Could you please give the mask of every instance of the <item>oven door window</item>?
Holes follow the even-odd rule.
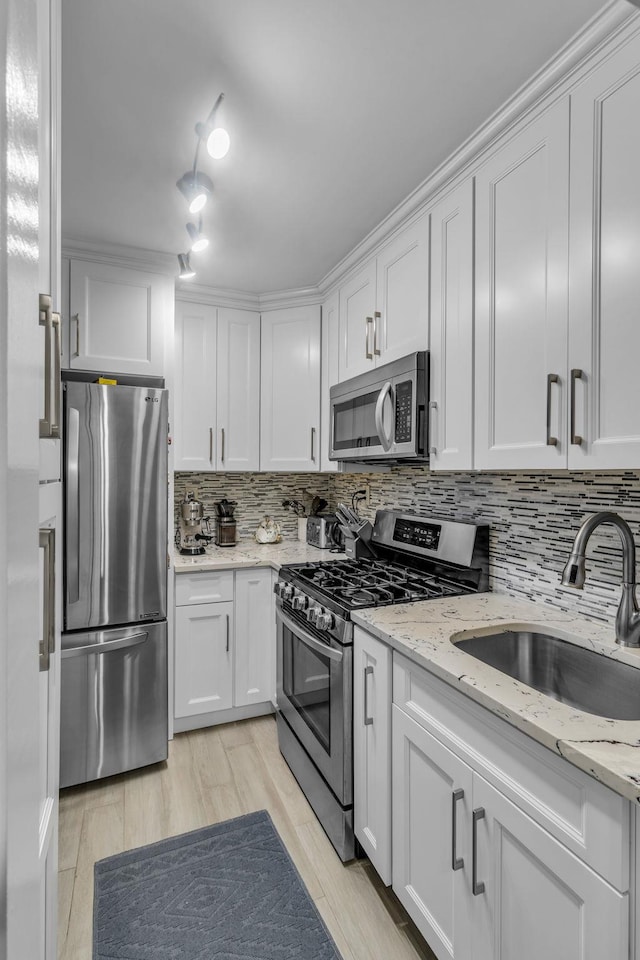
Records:
[[[380,442],[375,425],[375,413],[376,405],[380,391],[378,389],[371,392],[340,403],[335,403],[333,407],[333,449],[338,450],[350,450],[360,447],[380,446]]]
[[[331,753],[331,660],[308,646],[285,626],[284,631],[283,662],[283,691],[290,704],[297,712],[326,752]]]

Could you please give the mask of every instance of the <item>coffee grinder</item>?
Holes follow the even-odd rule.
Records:
[[[221,499],[223,500],[213,503],[217,514],[215,523],[216,537],[216,542],[218,546],[232,546],[236,544],[236,521],[233,513],[238,502]]]
[[[210,532],[209,517],[203,517],[203,504],[195,496],[194,491],[188,491],[180,505],[179,512],[178,545],[181,554],[191,556],[201,555],[205,553],[205,544],[214,539]]]

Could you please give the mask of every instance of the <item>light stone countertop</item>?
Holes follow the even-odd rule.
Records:
[[[508,629],[537,629],[632,665],[640,670],[640,651],[616,646],[613,627],[586,620],[543,603],[516,600],[503,595],[485,593],[468,596],[368,609],[352,613],[353,621],[415,662],[626,798],[640,803],[640,721],[621,721],[594,716],[553,700],[456,648],[451,639],[462,639]]]
[[[214,545],[206,546],[206,554],[195,557],[182,556],[174,546],[173,553],[173,566],[177,574],[261,566],[269,566],[277,571],[284,564],[345,559],[344,553],[333,553],[329,550],[317,548],[297,540],[284,540],[276,544],[260,544],[252,539],[240,540],[234,547],[219,547]]]

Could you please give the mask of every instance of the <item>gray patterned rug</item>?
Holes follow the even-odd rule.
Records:
[[[93,960],[283,960],[341,960],[336,947],[266,811],[261,811],[136,849],[96,862],[95,869],[94,934]]]

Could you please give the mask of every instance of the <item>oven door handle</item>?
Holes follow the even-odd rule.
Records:
[[[288,617],[282,609],[278,609],[278,614],[284,625],[302,642],[308,647],[335,662],[341,662],[343,658],[343,652],[328,646],[315,638],[310,634],[303,630],[300,625]]]

